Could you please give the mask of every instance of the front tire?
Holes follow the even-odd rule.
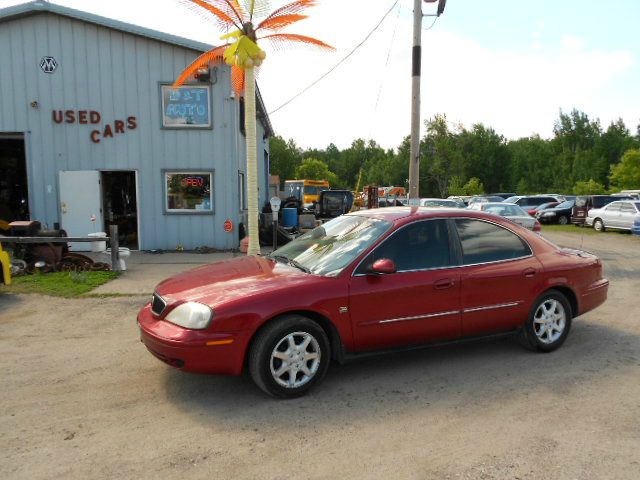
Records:
[[[564,215],[559,217],[558,222],[561,225],[567,225],[569,222],[569,218],[566,216]]]
[[[293,398],[303,395],[323,378],[328,368],[331,354],[329,340],[323,329],[315,322],[306,317],[298,315],[286,315],[271,322],[259,332],[252,343],[249,353],[248,366],[252,378],[258,387],[266,393],[278,398]]]
[[[595,230],[598,232],[603,232],[605,231],[605,227],[603,222],[600,218],[596,218],[594,221],[593,226],[594,230]]]
[[[520,343],[526,348],[540,352],[550,352],[560,347],[566,339],[570,331],[572,316],[571,307],[563,294],[555,290],[550,290],[542,295],[534,302],[527,321],[521,329],[519,337]]]

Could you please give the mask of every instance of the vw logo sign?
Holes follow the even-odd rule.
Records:
[[[57,61],[53,57],[49,56],[44,56],[46,57],[43,57],[40,63],[40,67],[44,73],[51,74],[57,69],[58,65]]]

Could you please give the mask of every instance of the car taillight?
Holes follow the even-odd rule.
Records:
[[[539,221],[537,220],[536,219],[533,229],[534,232],[540,232],[541,230],[541,225]]]

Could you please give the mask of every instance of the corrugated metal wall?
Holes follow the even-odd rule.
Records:
[[[229,98],[231,90],[228,67],[218,66],[217,82],[212,86],[212,108],[213,130],[161,130],[159,82],[171,82],[200,53],[195,51],[49,13],[43,13],[3,23],[0,29],[0,132],[25,132],[27,150],[31,216],[50,225],[59,221],[58,172],[62,170],[136,170],[138,174],[138,196],[141,249],[173,249],[178,243],[187,248],[205,245],[221,248],[235,248],[238,244],[237,228],[230,234],[223,231],[223,224],[228,217],[237,225],[240,218],[238,190],[238,171],[245,171],[244,138],[238,131],[238,102]],[[164,191],[162,169],[215,169],[214,199],[215,215],[163,214]],[[99,126],[55,123],[52,118],[52,110],[93,110],[101,112],[103,125],[132,116],[137,117],[137,128],[93,144],[89,133]],[[268,147],[262,139],[264,128],[259,124],[260,206],[267,200],[265,163],[261,155]],[[54,74],[45,74],[40,68],[41,58],[49,54],[60,64]],[[29,105],[38,101],[38,109]]]

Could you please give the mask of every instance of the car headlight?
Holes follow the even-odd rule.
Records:
[[[552,217],[556,215],[556,213],[554,212],[546,212],[541,215],[544,217]]]
[[[196,302],[188,302],[178,306],[169,313],[165,318],[168,321],[185,328],[201,330],[208,327],[213,316],[213,312],[209,306]]]

